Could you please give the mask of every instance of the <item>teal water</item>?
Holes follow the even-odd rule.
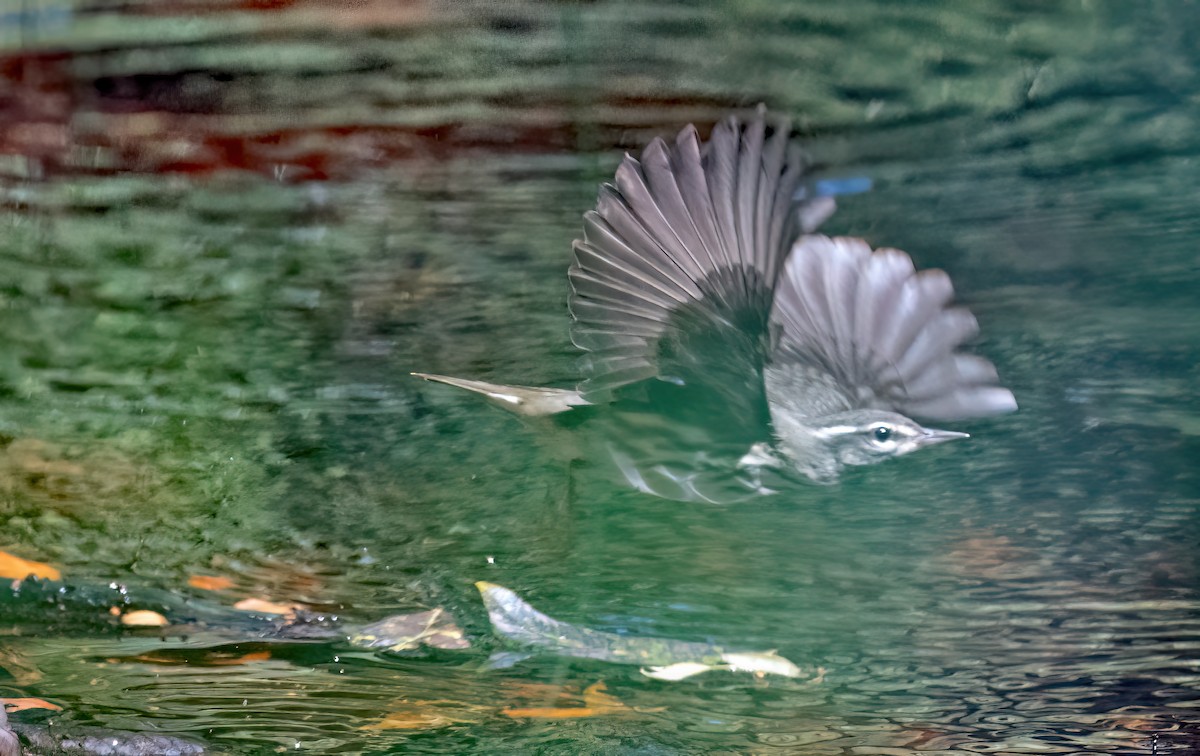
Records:
[[[368,3],[335,13],[321,3],[32,3],[1,15],[0,166],[0,549],[58,565],[67,581],[194,592],[185,583],[195,573],[236,576],[244,593],[312,604],[358,622],[436,604],[454,612],[477,648],[387,658],[329,643],[238,642],[226,636],[119,636],[82,622],[1,618],[0,697],[40,696],[63,707],[62,713],[21,712],[12,719],[186,734],[228,753],[435,753],[1186,754],[1200,748],[1200,480],[1200,304],[1197,9],[1188,3],[857,3]],[[834,488],[793,484],[774,496],[723,507],[671,502],[621,487],[597,459],[572,455],[571,434],[549,434],[458,392],[410,379],[413,369],[512,383],[570,386],[577,374],[565,307],[570,241],[620,157],[658,135],[760,102],[792,115],[827,176],[871,176],[874,190],[845,200],[825,229],[908,250],[921,267],[944,267],[983,327],[979,344],[1022,405],[1017,415],[960,425],[973,439],[851,474]],[[673,685],[643,679],[635,668],[543,656],[497,673],[476,671],[494,645],[472,583],[483,578],[512,588],[554,617],[603,630],[777,650],[807,670],[826,669],[822,683],[716,672]],[[579,705],[581,690],[601,679],[628,710],[575,720],[511,719],[502,708]],[[271,656],[218,665],[203,650]],[[409,712],[408,728],[370,729],[395,711]]]

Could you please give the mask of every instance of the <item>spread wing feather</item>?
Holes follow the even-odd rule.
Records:
[[[800,362],[828,373],[845,392],[851,406],[880,408],[939,420],[997,414],[1017,408],[1011,392],[999,386],[995,367],[986,359],[957,350],[978,331],[976,321],[967,310],[948,306],[954,295],[950,280],[941,270],[916,271],[908,254],[892,249],[873,250],[861,239],[802,236],[791,252],[776,291],[771,317],[775,341],[772,360],[777,363]]]
[[[640,160],[627,155],[616,172],[614,183],[601,188],[596,209],[585,216],[584,238],[576,241],[570,273],[573,343],[591,353],[579,391],[593,400],[622,385],[654,376],[685,380],[700,376],[715,383],[731,372],[757,374],[766,356],[765,335],[773,288],[801,222],[795,199],[806,165],[801,151],[790,140],[790,125],[782,119],[769,120],[763,108],[746,121],[732,116],[716,126],[709,141],[702,145],[693,126],[683,129],[671,143],[656,138],[643,152]],[[833,209],[827,197],[818,199],[806,217],[822,221]],[[744,360],[756,348],[758,359]]]

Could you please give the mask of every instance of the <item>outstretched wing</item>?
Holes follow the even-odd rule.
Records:
[[[954,294],[949,277],[941,270],[916,271],[909,255],[896,249],[873,250],[862,239],[803,236],[792,250],[778,286],[771,315],[775,343],[771,359],[772,368],[813,371],[831,377],[853,408],[880,408],[932,419],[952,419],[993,415],[1017,409],[1012,392],[998,385],[998,376],[990,360],[957,350],[978,331],[976,320],[967,309],[949,306]]]
[[[573,343],[588,352],[580,393],[593,402],[622,386],[649,378],[726,380],[722,373],[740,373],[746,383],[762,385],[756,376],[765,355],[764,338],[774,288],[785,257],[802,226],[811,229],[832,211],[832,200],[819,197],[803,203],[798,213],[795,198],[806,164],[785,120],[768,118],[762,107],[746,123],[732,116],[716,126],[708,143],[702,146],[693,126],[683,129],[671,145],[658,138],[647,147],[639,160],[627,155],[616,172],[615,183],[602,186],[596,209],[585,214],[584,238],[576,241],[570,274]]]

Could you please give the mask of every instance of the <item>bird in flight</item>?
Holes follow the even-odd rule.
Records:
[[[725,501],[774,491],[762,482],[766,470],[831,484],[847,466],[871,465],[968,434],[926,427],[913,418],[941,421],[996,415],[1017,409],[1013,394],[1001,385],[992,362],[960,349],[979,329],[969,310],[954,306],[950,278],[940,270],[916,271],[909,255],[893,248],[872,249],[863,239],[815,234],[836,206],[806,175],[807,160],[784,119],[769,116],[761,106],[748,118],[730,116],[715,126],[707,143],[690,124],[670,143],[657,137],[638,159],[626,154],[612,182],[601,187],[596,208],[584,214],[583,237],[575,241],[569,275],[573,343],[584,351],[581,381],[572,389],[505,385],[427,373],[413,375],[480,393],[502,407],[527,417],[597,412],[603,448],[628,484],[648,493],[680,500]]]

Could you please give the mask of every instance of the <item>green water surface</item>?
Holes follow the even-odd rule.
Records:
[[[41,696],[65,710],[12,718],[188,735],[226,753],[422,753],[1185,754],[1200,748],[1200,217],[1200,8],[1185,2],[666,2],[364,3],[352,14],[301,3],[278,10],[92,3],[26,2],[39,16],[0,15],[5,70],[0,129],[7,129],[0,185],[0,549],[57,565],[68,581],[179,591],[193,574],[239,575],[255,595],[316,605],[355,622],[436,605],[454,612],[477,648],[408,658],[379,656],[343,646],[101,632],[82,623],[0,619],[0,697]],[[872,177],[873,191],[846,199],[825,229],[908,250],[921,267],[944,267],[983,328],[979,344],[1022,406],[1017,415],[960,425],[973,439],[849,474],[833,488],[795,484],[773,496],[727,507],[674,503],[624,488],[601,466],[476,398],[408,377],[414,369],[505,382],[570,387],[578,375],[565,306],[570,246],[602,180],[651,137],[761,102],[792,116],[826,175]],[[770,679],[716,672],[673,685],[642,678],[636,668],[543,656],[491,674],[476,671],[494,645],[473,582],[502,583],[558,619],[613,632],[777,650],[824,681]],[[580,691],[601,679],[628,711],[560,721],[507,717],[502,708],[578,706]],[[271,133],[243,163],[203,172],[179,166],[217,156],[224,140]],[[403,707],[445,718],[404,729],[370,728]],[[215,665],[209,649],[231,656],[267,651],[271,658]],[[33,126],[62,136],[58,151],[30,135]],[[178,664],[143,656],[169,650]]]

